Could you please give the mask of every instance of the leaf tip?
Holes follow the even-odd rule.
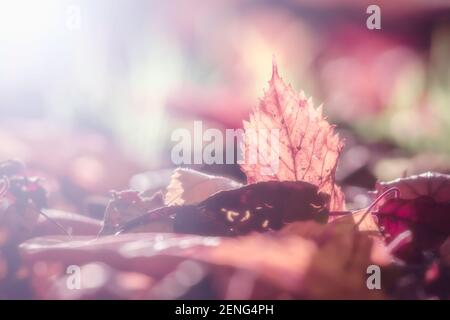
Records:
[[[277,62],[276,60],[275,53],[272,58],[272,74],[271,81],[275,81],[274,80],[279,78]]]

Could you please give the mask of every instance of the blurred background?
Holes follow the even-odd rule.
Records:
[[[360,192],[372,188],[375,182],[430,170],[450,173],[450,1],[446,0],[362,0],[264,0],[191,1],[111,0],[42,0],[38,1],[0,0],[0,160],[18,158],[26,162],[35,174],[45,177],[48,189],[56,191],[52,203],[54,207],[95,212],[98,196],[107,196],[108,190],[132,187],[141,190],[162,188],[171,173],[170,149],[174,146],[169,137],[175,128],[191,128],[194,120],[203,120],[207,126],[223,129],[238,128],[261,96],[271,74],[272,56],[276,56],[281,76],[296,89],[313,96],[316,105],[323,103],[325,112],[346,140],[346,147],[337,173],[351,207],[359,207],[369,202]],[[372,3],[381,7],[381,30],[367,30],[367,8]],[[198,169],[243,178],[236,166],[225,165]]]

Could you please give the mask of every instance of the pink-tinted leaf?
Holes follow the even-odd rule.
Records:
[[[11,236],[16,238],[16,241],[27,239],[31,234],[36,225],[42,210],[47,206],[47,193],[41,183],[40,179],[36,177],[29,177],[25,175],[24,168],[20,162],[14,161],[5,161],[0,164],[0,227],[7,228]]]
[[[404,246],[401,251],[400,255],[407,259],[412,259],[419,258],[420,254],[423,250],[431,250],[436,251],[450,234],[450,203],[442,203],[436,202],[433,198],[426,196],[422,196],[412,200],[404,199],[391,199],[382,205],[376,213],[380,226],[383,228],[387,241],[390,242],[400,234],[409,229],[412,233],[412,241]]]
[[[430,250],[436,252],[450,234],[450,176],[442,174],[428,172],[422,174],[377,184],[377,193],[380,194],[392,188],[398,189],[399,198],[387,198],[387,200],[381,201],[374,213],[378,217],[379,224],[382,228],[387,241],[391,242],[399,236],[409,230],[411,234],[410,242],[402,241],[402,247],[398,249],[398,255],[406,259],[420,259],[423,250]]]
[[[421,174],[397,179],[390,181],[377,183],[376,188],[376,194],[378,195],[389,189],[394,187],[398,189],[400,193],[400,198],[405,199],[414,199],[423,196],[428,196],[433,198],[437,202],[446,202],[450,201],[450,175],[433,172],[426,172]]]
[[[343,147],[343,143],[334,131],[334,127],[330,125],[322,114],[322,107],[315,108],[311,99],[306,98],[303,92],[297,93],[279,77],[276,64],[274,62],[272,78],[269,83],[269,88],[260,102],[252,111],[249,121],[244,122],[245,136],[243,147],[244,161],[241,167],[247,177],[248,183],[253,183],[263,181],[305,181],[318,186],[320,191],[330,194],[331,198],[330,210],[344,210],[344,197],[342,192],[335,182],[335,173],[339,156]],[[274,158],[279,160],[275,167],[270,159],[265,159],[270,152],[276,153]],[[271,130],[278,130],[278,141],[272,141]],[[258,162],[252,161],[255,145],[256,149]],[[269,165],[270,171],[262,170],[262,165]],[[278,145],[277,149],[274,143]]]
[[[97,235],[102,226],[102,221],[75,213],[57,210],[44,209],[43,211],[48,218],[41,216],[33,231],[33,235],[34,237],[50,235],[61,235],[62,231],[54,222],[58,223],[62,227],[72,235]]]
[[[34,298],[41,299],[75,300],[98,299],[146,299],[150,298],[149,293],[153,283],[153,279],[142,273],[130,271],[121,271],[113,268],[103,263],[94,262],[79,266],[79,270],[82,275],[82,280],[79,287],[69,287],[68,283],[74,286],[73,277],[71,273],[67,274],[67,268],[63,263],[59,262],[40,261],[35,263],[32,269],[32,281],[34,293]]]
[[[348,226],[338,224],[322,225],[310,221],[293,223],[291,230],[262,234],[257,233],[237,238],[208,237],[193,235],[165,234],[125,234],[97,238],[87,237],[75,237],[70,240],[66,237],[47,237],[30,240],[21,245],[21,253],[30,267],[44,260],[47,264],[60,263],[64,271],[67,265],[82,265],[94,263],[106,264],[111,269],[142,274],[154,280],[147,297],[172,298],[179,298],[194,287],[200,279],[207,280],[213,290],[208,297],[223,298],[329,298],[382,298],[383,294],[376,290],[369,290],[366,286],[366,268],[373,263],[381,263],[373,258],[373,241],[362,233],[343,232]],[[193,275],[186,277],[194,267],[197,281],[187,282],[181,279],[194,279]],[[191,268],[185,268],[188,262]]]
[[[440,248],[440,255],[443,262],[443,263],[449,267],[450,267],[450,237],[446,239],[446,240]]]

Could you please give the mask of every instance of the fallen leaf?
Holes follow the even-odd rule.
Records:
[[[402,178],[387,182],[381,182],[376,184],[376,197],[393,188],[398,189],[398,198],[391,196],[379,200],[374,211],[387,242],[391,243],[400,235],[410,231],[410,241],[402,241],[396,248],[396,255],[407,260],[422,260],[424,250],[430,250],[436,252],[450,234],[450,176],[434,172],[427,172],[420,174]]]
[[[400,234],[408,230],[412,231],[412,241],[405,244],[402,250],[398,250],[398,255],[407,260],[422,259],[422,251],[427,250],[437,251],[439,248],[450,235],[450,202],[446,203],[440,203],[435,201],[432,197],[424,196],[420,196],[414,199],[406,199],[396,198],[387,200],[375,213],[388,243],[394,240]]]
[[[325,225],[319,224],[313,221],[306,221],[296,222],[286,226],[280,231],[280,234],[292,234],[299,235],[306,239],[313,239],[317,244],[326,243],[331,238],[340,238],[338,237],[350,238],[347,241],[363,236],[371,239],[373,244],[373,245],[370,251],[371,261],[381,266],[387,265],[391,263],[393,258],[383,241],[379,236],[378,228],[376,232],[372,229],[376,227],[371,222],[367,224],[368,228],[357,226],[358,218],[354,219],[346,216],[344,219],[337,219]],[[373,221],[371,218],[369,221]]]
[[[311,99],[307,99],[303,92],[297,93],[279,77],[276,64],[274,62],[272,78],[269,83],[269,89],[265,94],[258,106],[253,109],[248,122],[244,121],[245,134],[242,149],[244,160],[241,167],[247,177],[248,184],[263,181],[305,181],[318,186],[320,191],[331,195],[330,210],[335,211],[344,210],[344,196],[341,190],[335,183],[335,173],[339,156],[343,147],[343,143],[330,124],[322,114],[322,107],[315,108]],[[277,141],[273,141],[273,130],[278,133]],[[274,153],[273,157],[266,156],[270,152]]]
[[[0,162],[0,177],[7,176],[7,177],[11,177],[17,175],[23,175],[25,171],[25,166],[21,161],[12,159]]]
[[[314,220],[318,222],[326,223],[328,216],[327,204],[329,200],[329,195],[317,191],[317,186],[301,181],[268,181],[247,185],[237,189],[218,192],[196,205],[164,207],[147,213],[120,227],[121,232],[148,232],[146,225],[169,218],[173,218],[174,232],[207,235],[233,236],[246,234],[253,231],[261,231],[278,230],[286,224],[296,221],[307,220]]]
[[[149,297],[178,298],[195,286],[196,281],[186,282],[182,279],[193,279],[193,275],[187,278],[180,269],[183,263],[190,263],[190,270],[195,267],[197,276],[208,281],[213,292],[209,292],[209,297],[220,299],[241,297],[246,299],[259,298],[309,298],[313,299],[332,298],[351,298],[364,299],[385,297],[380,290],[369,290],[366,286],[366,268],[372,264],[373,239],[362,233],[342,232],[343,228],[338,225],[321,225],[311,221],[294,223],[298,227],[295,232],[282,231],[262,234],[256,233],[236,238],[208,237],[193,235],[142,233],[124,234],[99,238],[87,237],[75,237],[71,240],[61,236],[37,238],[27,241],[20,246],[21,252],[27,264],[31,266],[40,261],[57,262],[64,266],[100,263],[123,272],[132,272],[146,275],[155,281]],[[314,236],[308,233],[313,229]]]
[[[177,168],[174,172],[172,176],[165,195],[164,200],[165,205],[169,206],[178,205],[184,205],[195,204],[204,200],[215,193],[221,191],[236,189],[242,186],[242,184],[238,182],[228,178],[218,176],[208,175],[201,172],[189,169]]]
[[[376,190],[375,195],[377,196],[391,188],[397,188],[399,191],[401,199],[414,199],[423,196],[428,196],[433,198],[437,202],[445,202],[450,201],[450,175],[443,174],[435,172],[426,172],[421,174],[397,179],[385,182],[378,182],[376,185]],[[381,205],[384,202],[380,202]]]
[[[258,298],[274,298],[279,294],[283,293],[288,296],[293,297],[299,294],[302,289],[302,284],[314,257],[317,253],[318,249],[317,245],[314,241],[303,238],[297,235],[285,235],[281,237],[271,234],[261,234],[255,233],[244,237],[224,240],[219,247],[210,249],[204,252],[205,258],[215,264],[224,267],[248,271],[247,275],[246,284],[250,286],[247,291],[248,296],[242,296],[242,292],[236,288],[231,288],[224,286],[223,291],[226,291],[226,298],[230,299],[245,298],[243,299]],[[272,292],[258,292],[258,282],[264,282],[271,287]],[[232,273],[226,281],[228,286],[233,280]],[[250,278],[248,272],[252,275]]]
[[[31,298],[32,294],[31,286],[29,286],[28,271],[27,267],[22,263],[22,259],[17,245],[18,237],[15,233],[16,231],[4,225],[0,225],[0,300],[11,299],[24,299]]]
[[[55,223],[57,223],[69,233],[72,235],[97,235],[102,226],[102,221],[97,219],[91,218],[80,214],[58,210],[50,209],[42,209],[48,218],[41,215],[32,233],[33,237],[52,235],[62,235],[62,230]]]
[[[163,206],[163,199],[161,193],[157,193],[150,197],[145,196],[144,193],[132,190],[125,190],[120,192],[114,191],[112,193],[112,199],[109,203],[105,211],[103,222],[103,226],[99,233],[101,236],[115,233],[120,226],[125,224],[135,218],[143,215],[150,211]]]
[[[0,163],[0,176],[1,180],[0,191],[0,226],[10,230],[11,236],[15,237],[17,242],[29,238],[33,231],[41,214],[41,210],[47,207],[47,192],[42,185],[40,179],[36,177],[29,177],[23,174],[24,167],[18,161],[6,161]]]
[[[67,273],[67,268],[62,263],[58,262],[39,261],[34,264],[32,275],[32,280],[35,298],[47,300],[72,300],[103,299],[113,300],[118,299],[136,300],[149,298],[149,293],[153,283],[153,279],[145,274],[131,271],[121,271],[113,268],[103,263],[93,262],[78,266],[82,276],[82,280],[79,287],[69,287],[68,283],[74,285],[72,273]]]
[[[281,232],[286,235],[298,235],[314,241],[318,246],[317,252],[314,256],[304,278],[302,297],[317,299],[379,299],[384,297],[383,291],[375,290],[368,290],[366,285],[367,275],[367,268],[371,265],[376,265],[380,267],[385,267],[391,264],[392,258],[383,242],[378,238],[372,236],[372,232],[359,231],[350,218],[338,219],[325,225],[320,225],[311,221],[294,223],[284,228]]]
[[[374,265],[372,258],[372,253],[374,246],[374,240],[364,234],[357,232],[344,234],[337,232],[334,236],[330,236],[321,242],[317,253],[314,257],[304,279],[304,296],[314,299],[381,299],[385,294],[379,290],[369,290],[367,286],[367,270],[369,266]]]
[[[364,208],[344,215],[333,220],[334,223],[343,223],[347,224],[351,226],[356,226],[358,231],[367,232],[376,236],[381,236],[379,227],[372,212],[367,212],[367,208]]]
[[[439,252],[442,260],[444,264],[446,264],[449,268],[450,266],[450,237],[446,239],[446,240],[442,245],[440,248]]]

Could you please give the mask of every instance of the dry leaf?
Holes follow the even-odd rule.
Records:
[[[176,275],[182,262],[188,262],[203,270],[203,278],[211,280],[215,291],[208,298],[278,298],[282,297],[301,298],[382,298],[383,294],[377,290],[369,290],[366,286],[366,268],[373,263],[373,240],[363,233],[342,232],[347,229],[336,224],[323,225],[308,221],[294,223],[298,227],[288,232],[284,231],[264,234],[256,233],[237,238],[206,237],[195,235],[165,234],[125,234],[95,238],[78,236],[68,241],[67,237],[48,237],[31,239],[20,246],[22,254],[28,264],[32,265],[39,261],[60,262],[65,266],[75,264],[103,263],[112,268],[145,274],[155,280],[155,288],[171,277],[172,298],[177,298],[178,287],[184,285]],[[247,287],[246,292],[242,292],[243,285]],[[238,287],[235,283],[241,278]]]
[[[55,222],[72,235],[96,235],[100,230],[102,226],[102,221],[90,217],[75,213],[52,209],[42,209],[48,218],[40,216],[37,224],[32,234],[35,237],[47,235],[61,235],[62,231],[55,223]]]
[[[357,229],[358,230],[363,232],[367,232],[381,237],[379,226],[375,220],[375,218],[371,212],[367,213],[367,209],[365,208],[350,213],[337,218],[333,220],[333,223],[341,223],[348,224],[354,226],[358,224]]]
[[[301,181],[269,181],[250,184],[237,189],[218,192],[201,202],[195,205],[171,206],[159,208],[139,216],[118,228],[119,232],[148,232],[155,229],[147,229],[157,221],[166,221],[173,224],[173,231],[180,233],[197,234],[201,235],[234,236],[247,234],[253,231],[262,231],[278,230],[286,224],[296,221],[312,220],[323,223],[327,223],[329,196],[318,191],[317,186]]]
[[[252,286],[249,291],[247,296],[242,297],[242,292],[230,292],[230,289],[226,294],[226,298],[230,299],[245,298],[243,299],[256,298],[273,298],[280,292],[292,297],[302,290],[302,283],[306,273],[309,268],[312,261],[318,250],[316,243],[311,240],[303,238],[297,235],[286,235],[279,237],[275,235],[254,233],[248,236],[237,238],[223,240],[220,246],[216,248],[212,248],[204,252],[204,257],[209,261],[217,265],[229,267],[235,269],[244,270],[252,275],[253,281],[246,281]],[[271,287],[272,292],[259,293],[257,289],[258,282],[263,282]],[[233,276],[226,280],[229,284],[233,279]]]
[[[163,195],[159,192],[155,193],[151,198],[144,195],[146,193],[142,193],[132,190],[125,190],[123,191],[112,191],[112,197],[105,211],[103,222],[103,226],[99,233],[102,236],[115,233],[120,226],[135,218],[143,215],[150,211],[163,206]]]
[[[314,257],[304,279],[304,293],[308,298],[317,299],[378,299],[383,298],[383,292],[379,290],[369,290],[366,283],[367,277],[367,268],[374,263],[372,259],[374,247],[374,240],[362,233],[357,232],[353,233],[344,233],[337,232],[329,234],[328,238],[324,237],[324,241],[320,243],[319,249],[317,253]]]
[[[344,197],[342,192],[335,182],[335,172],[339,156],[343,147],[343,143],[334,131],[334,127],[328,123],[322,114],[322,107],[315,108],[311,98],[307,99],[303,92],[297,93],[279,77],[276,64],[274,62],[272,78],[269,83],[269,89],[257,107],[253,111],[248,122],[244,121],[245,134],[243,146],[244,162],[241,166],[247,177],[248,183],[276,180],[281,181],[296,181],[301,180],[317,185],[321,191],[331,195],[330,211],[344,210]],[[274,134],[271,132],[278,132],[278,142],[273,140]],[[256,164],[254,151],[255,145],[258,160]],[[275,153],[274,158],[268,156],[269,152]],[[271,159],[279,161],[275,167]],[[261,167],[269,164],[268,168]],[[275,142],[279,145],[277,149]]]
[[[166,192],[164,201],[166,206],[179,205],[184,205],[195,204],[204,200],[216,192],[236,189],[242,186],[240,183],[228,178],[217,176],[209,175],[190,169],[179,168],[174,171],[171,180]]]

